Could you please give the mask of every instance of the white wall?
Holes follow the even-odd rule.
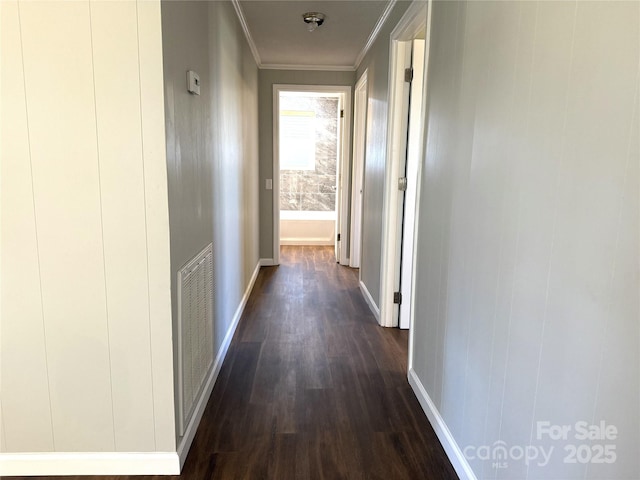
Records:
[[[429,75],[428,139],[422,178],[416,288],[413,369],[460,448],[488,445],[502,439],[509,447],[530,445],[556,448],[547,467],[508,458],[506,468],[494,469],[491,461],[469,460],[477,478],[573,479],[578,478],[632,479],[639,475],[640,414],[639,143],[640,4],[632,2],[434,2]],[[575,438],[575,428],[565,440],[537,439],[537,421],[573,426],[579,420],[616,426],[618,438],[592,443],[615,445],[616,463],[564,463],[566,445],[592,444]]]
[[[179,269],[213,241],[214,263],[214,347],[219,358],[219,369],[258,267],[258,134],[257,115],[258,71],[231,2],[162,1],[162,23],[165,84],[167,155],[169,190],[169,215],[171,227],[171,278],[176,280]],[[186,70],[195,70],[200,76],[201,92],[199,96],[188,94],[186,87]],[[172,290],[174,326],[177,319],[177,286],[174,281]]]
[[[7,464],[6,452],[175,452],[172,356],[170,313],[169,240],[166,181],[160,25],[160,5],[156,2],[27,2],[3,1],[1,5],[1,128],[1,225],[2,435],[0,473],[22,461]]]
[[[284,210],[280,212],[280,245],[334,245],[336,236],[336,217],[335,212],[319,212],[297,211],[288,211]]]

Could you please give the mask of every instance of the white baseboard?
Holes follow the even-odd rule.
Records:
[[[374,315],[379,324],[380,322],[380,311],[378,307],[375,303],[372,297],[365,284],[361,280],[359,283],[360,289],[364,297],[366,302]]]
[[[419,378],[413,369],[409,369],[408,378],[409,382],[420,404],[443,447],[456,472],[461,480],[477,480],[476,476],[442,417],[431,399]]]
[[[0,476],[54,476],[97,475],[180,475],[180,461],[177,452],[123,453],[85,453],[81,452],[67,453],[24,453],[12,454],[6,453],[0,454]]]
[[[260,262],[260,266],[276,266],[277,264],[275,263],[273,258],[261,258],[259,262]]]
[[[62,453],[55,452],[47,453],[0,453],[0,476],[18,476],[103,475],[179,475],[186,458],[216,380],[260,269],[261,262],[258,262],[216,357],[213,367],[196,407],[195,411],[176,452],[120,453],[114,452],[86,453],[82,452]]]
[[[216,357],[213,367],[198,401],[190,422],[185,431],[185,435],[180,439],[178,447],[178,453],[181,469],[185,461],[201,420],[203,414],[225,358],[232,339],[258,275],[262,262],[262,258],[256,266],[239,305],[234,315],[230,326],[226,334]]]

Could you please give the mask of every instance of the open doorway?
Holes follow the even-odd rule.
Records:
[[[390,52],[390,90],[388,140],[388,155],[389,161],[385,175],[385,205],[383,219],[383,241],[380,312],[380,325],[390,327],[411,328],[413,303],[414,251],[421,169],[424,148],[426,81],[426,59],[428,55],[428,10],[430,3],[415,2],[407,11],[391,35]],[[408,347],[411,351],[411,332]]]
[[[348,161],[350,113],[350,87],[338,87],[274,85],[274,263],[279,263],[280,245],[333,245],[336,262],[348,264],[347,245],[348,230],[346,223],[348,218],[349,168]]]
[[[366,69],[356,83],[354,94],[354,124],[353,139],[351,202],[350,257],[350,266],[354,268],[360,268],[362,237],[361,239],[362,227],[363,192],[363,181],[366,141],[367,104],[368,98],[368,73]]]

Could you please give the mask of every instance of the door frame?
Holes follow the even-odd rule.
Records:
[[[410,94],[411,102],[409,107],[406,149],[406,163],[404,167],[404,175],[406,179],[406,189],[404,193],[404,208],[398,223],[402,231],[398,255],[400,263],[394,288],[395,291],[400,291],[402,298],[412,299],[413,291],[413,267],[417,205],[417,189],[419,181],[418,171],[423,151],[422,145],[425,122],[422,116],[422,98],[424,83],[424,50],[426,42],[424,39],[414,39],[412,43],[411,58],[411,67],[413,71],[413,78],[410,88]],[[394,313],[398,318],[398,326],[402,329],[409,329],[413,308],[410,302],[403,302]]]
[[[393,292],[399,261],[398,252],[399,236],[396,230],[399,218],[399,198],[397,185],[399,176],[399,167],[406,152],[401,151],[401,146],[406,144],[406,129],[402,132],[403,114],[403,100],[405,93],[404,71],[405,43],[418,37],[421,31],[425,31],[426,38],[424,63],[425,67],[421,111],[421,119],[426,120],[426,92],[428,57],[429,51],[428,44],[429,28],[431,1],[428,2],[413,2],[392,32],[390,38],[389,93],[387,141],[387,167],[385,171],[385,187],[384,192],[380,291],[380,325],[386,327],[397,327],[398,319],[394,312]],[[420,195],[420,182],[419,180],[416,195],[416,214],[414,226],[414,254],[417,234],[417,211]],[[421,133],[419,158],[423,160],[426,124],[424,124]],[[412,281],[411,298],[403,301],[409,301],[413,313],[414,289],[415,281]],[[413,266],[412,280],[415,280],[415,253],[410,261]],[[414,319],[411,313],[410,336]],[[421,161],[418,170],[418,179],[421,174]]]
[[[338,263],[348,265],[347,248],[348,243],[344,237],[348,236],[349,226],[347,221],[349,213],[349,185],[350,173],[349,164],[351,144],[351,86],[273,84],[273,164],[272,192],[273,212],[273,265],[279,265],[280,251],[280,173],[279,150],[279,92],[298,92],[343,94],[342,108],[344,112],[344,116],[339,123],[339,136],[338,140],[340,145],[337,169],[338,183],[336,194],[336,234],[342,235],[337,250]]]
[[[350,240],[350,257],[349,266],[353,268],[359,268],[361,262],[363,190],[364,171],[366,140],[366,129],[368,101],[368,70],[365,70],[356,83],[354,89],[354,112],[351,193],[351,217]]]

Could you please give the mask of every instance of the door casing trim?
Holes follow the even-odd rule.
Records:
[[[273,162],[272,185],[273,219],[273,265],[279,265],[280,251],[280,208],[279,204],[280,186],[279,149],[279,95],[280,91],[301,92],[339,93],[344,95],[343,102],[344,116],[340,133],[341,152],[339,170],[340,168],[341,186],[336,193],[338,219],[336,233],[341,233],[341,238],[339,255],[340,263],[348,265],[349,261],[347,254],[348,241],[342,240],[349,232],[349,225],[347,221],[349,214],[350,202],[348,193],[350,182],[351,123],[351,86],[343,85],[307,85],[273,84]]]
[[[380,291],[380,325],[386,327],[396,327],[398,318],[393,315],[394,310],[393,295],[396,268],[398,268],[397,248],[398,240],[396,230],[399,214],[399,203],[397,186],[400,158],[399,146],[402,142],[402,134],[407,135],[399,127],[402,122],[402,101],[404,70],[404,42],[417,38],[421,31],[426,31],[427,41],[425,47],[425,78],[423,88],[423,100],[421,110],[421,118],[425,119],[426,107],[426,92],[428,56],[428,23],[427,14],[431,7],[431,0],[428,2],[416,1],[412,3],[390,35],[389,89],[387,143],[385,178],[383,214]],[[422,131],[420,159],[424,156],[425,125]],[[416,207],[419,203],[420,185],[418,180]],[[417,234],[417,210],[416,212],[416,226],[414,232],[414,248]],[[415,296],[412,289],[411,302]],[[412,261],[415,267],[415,255]],[[422,171],[419,166],[419,176]]]

